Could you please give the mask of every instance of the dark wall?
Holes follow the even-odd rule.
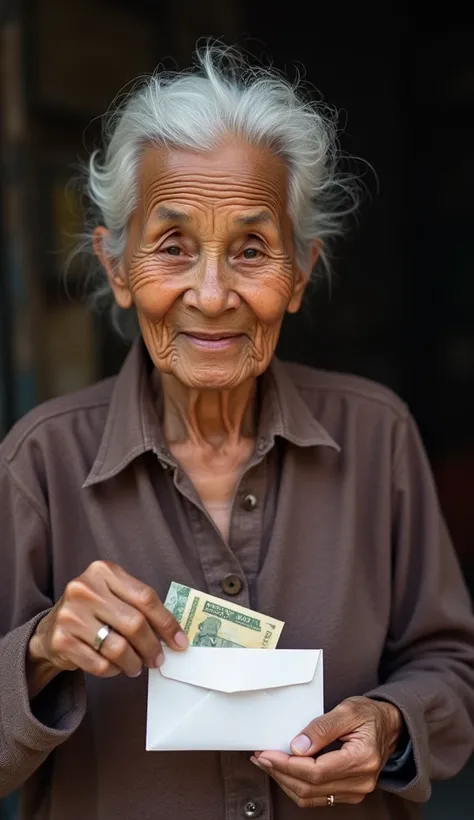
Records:
[[[371,194],[362,205],[359,224],[336,249],[331,293],[323,284],[313,295],[305,322],[300,316],[286,323],[280,346],[280,355],[313,365],[352,372],[384,382],[402,395],[412,410],[419,425],[433,465],[443,508],[470,583],[474,590],[474,425],[474,212],[471,199],[474,186],[474,25],[394,17],[343,16],[337,11],[318,10],[318,26],[304,26],[298,13],[276,26],[264,6],[248,5],[247,29],[261,39],[279,67],[304,64],[308,80],[341,110],[341,124],[347,123],[341,141],[344,151],[373,165],[378,181],[369,170],[364,178]]]
[[[349,19],[320,12],[320,37],[313,27],[302,26],[298,15],[271,30],[264,7],[249,8],[249,30],[264,41],[279,66],[303,63],[309,80],[341,111],[341,123],[347,122],[341,145],[349,154],[361,157],[373,166],[379,181],[368,171],[365,178],[373,197],[363,202],[360,225],[337,249],[331,298],[324,287],[313,297],[311,315],[304,330],[298,320],[286,332],[281,351],[315,364],[358,372],[382,380],[399,391],[412,404],[431,450],[472,445],[474,438],[470,421],[474,407],[474,287],[471,273],[474,259],[474,213],[468,192],[474,180],[473,140],[474,134],[474,85],[473,26],[445,25],[441,31],[411,19],[353,17]]]

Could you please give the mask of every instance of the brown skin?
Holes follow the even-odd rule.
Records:
[[[282,161],[269,152],[229,138],[210,154],[148,147],[143,154],[139,172],[139,204],[130,218],[124,260],[117,266],[104,251],[107,229],[99,226],[95,233],[95,250],[105,269],[119,307],[135,308],[145,344],[161,380],[165,397],[163,427],[168,446],[190,477],[210,517],[225,539],[228,535],[232,503],[241,473],[255,449],[255,380],[267,368],[274,353],[284,315],[299,309],[308,279],[319,253],[319,242],[310,250],[304,271],[295,262],[291,224],[287,211],[287,169]],[[28,667],[32,697],[62,670],[81,668],[94,675],[137,674],[144,664],[153,667],[161,662],[161,638],[174,649],[184,648],[176,640],[180,628],[153,591],[114,565],[96,561],[81,577],[70,583],[60,601],[39,625],[30,643]],[[400,731],[402,719],[396,707],[362,698],[346,700],[330,714],[316,720],[305,730],[314,742],[307,754],[314,754],[337,737],[346,741],[342,750],[317,759],[266,751],[253,761],[267,769],[299,806],[330,792],[337,781],[338,799],[354,802],[353,796],[367,793],[375,783],[375,772],[390,754]],[[98,654],[91,647],[97,630],[104,622],[114,628]]]
[[[360,696],[346,699],[331,711],[311,722],[301,733],[309,742],[308,748],[302,753],[295,745],[296,737],[291,744],[293,755],[272,751],[258,752],[251,758],[252,762],[274,779],[291,799],[301,808],[307,808],[327,806],[327,796],[334,795],[336,805],[340,803],[356,804],[362,802],[366,796],[376,788],[379,774],[394,751],[402,729],[403,719],[398,709],[390,703],[376,701]],[[342,741],[342,748],[313,757],[334,741]]]
[[[104,227],[96,231],[96,251],[107,271],[118,304],[125,309],[135,305],[144,341],[162,380],[165,398],[164,431],[169,447],[194,484],[207,511],[225,539],[228,535],[231,507],[239,475],[255,448],[254,400],[256,379],[268,366],[274,352],[285,312],[298,311],[310,273],[319,253],[318,243],[309,253],[307,268],[301,271],[294,259],[291,224],[287,212],[287,172],[285,164],[271,154],[236,141],[224,142],[212,155],[180,150],[169,152],[148,148],[143,155],[139,185],[139,204],[131,219],[124,262],[116,268],[103,252]],[[195,334],[235,334],[225,346],[207,350],[196,342]]]
[[[29,643],[27,662],[27,672],[30,697],[34,698],[59,672],[80,669],[99,677],[110,677],[123,673],[131,677],[139,675],[144,665],[154,669],[164,661],[159,637],[174,649],[181,650],[188,646],[187,639],[178,623],[162,603],[152,588],[135,579],[118,566],[110,562],[96,561],[91,564],[83,574],[68,584],[63,595],[52,609],[39,623]],[[92,647],[94,636],[103,624],[108,624],[113,630],[105,641],[99,654]]]
[[[233,397],[233,403],[242,404],[241,415],[248,401],[241,387],[266,370],[274,351],[285,311],[298,311],[318,247],[308,257],[308,269],[302,272],[294,263],[291,224],[287,214],[287,175],[285,165],[273,155],[236,142],[225,143],[211,155],[180,151],[168,153],[150,148],[145,151],[141,165],[139,203],[131,219],[124,263],[115,270],[103,255],[100,242],[104,229],[98,229],[96,249],[108,271],[117,302],[126,309],[135,304],[142,333],[153,362],[159,371],[170,376],[168,390],[176,382],[191,389],[213,393],[212,402],[223,401],[215,393],[241,388],[241,398]],[[215,354],[198,348],[186,334],[220,331],[237,334],[234,343]],[[252,224],[241,224],[245,220],[255,219]]]

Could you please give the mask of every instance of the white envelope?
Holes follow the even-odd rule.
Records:
[[[311,720],[323,714],[323,650],[284,650],[190,647],[182,653],[165,649],[165,661],[161,669],[149,671],[146,746],[147,751],[206,750],[279,750],[290,753],[289,743]]]

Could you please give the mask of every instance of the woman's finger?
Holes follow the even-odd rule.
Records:
[[[106,624],[127,642],[141,661],[141,665],[145,664],[151,668],[157,667],[162,661],[162,649],[160,640],[142,612],[117,597],[107,588],[100,589],[87,587],[80,578],[68,584],[68,596],[57,615],[57,623],[76,632],[80,631],[81,639],[92,646],[98,628]],[[109,641],[110,634],[106,641],[118,657],[128,653],[122,642],[113,639]],[[129,653],[127,663],[133,665],[132,657]]]
[[[361,795],[341,792],[335,793],[329,791],[327,794],[314,796],[307,794],[304,790],[300,793],[285,785],[280,782],[274,777],[276,783],[299,808],[308,808],[325,807],[329,808],[331,804],[328,801],[329,796],[332,795],[334,799],[333,807],[342,804],[356,804],[362,802],[365,795]]]
[[[188,640],[181,626],[171,613],[166,609],[153,588],[134,578],[119,566],[100,561],[97,568],[93,563],[88,571],[100,573],[109,588],[116,596],[136,610],[147,620],[155,632],[173,649],[182,650],[188,647]],[[136,618],[132,628],[140,628],[141,623]]]
[[[345,745],[341,749],[323,754],[315,758],[289,755],[280,752],[268,751],[263,752],[258,755],[259,761],[267,761],[276,770],[289,775],[308,780],[316,784],[336,781],[347,778],[370,776],[378,773],[375,756],[373,757],[363,749],[358,755],[350,753]]]
[[[329,712],[317,717],[306,726],[291,743],[291,750],[294,755],[313,756],[335,741],[344,737],[350,732],[354,731],[370,718],[365,703],[361,703],[356,699],[346,699]]]
[[[331,806],[337,806],[341,804],[357,804],[362,802],[364,798],[363,796],[348,794],[340,794],[334,797],[334,803],[329,803],[328,798],[330,793],[326,796],[322,797],[320,796],[316,797],[302,798],[290,790],[282,786],[279,787],[287,794],[287,796],[295,802],[298,807],[304,809],[322,807],[328,808]]]
[[[369,780],[363,777],[349,777],[338,780],[316,784],[305,778],[289,774],[285,774],[275,768],[270,769],[266,767],[259,761],[251,757],[252,762],[276,780],[280,785],[290,789],[297,794],[315,797],[338,793],[339,794],[365,794],[371,790]]]
[[[100,647],[100,654],[129,677],[136,677],[141,673],[143,666],[143,660],[135,651],[130,643],[112,628]],[[94,649],[94,641],[98,632],[104,624],[91,615],[75,616],[69,609],[61,617],[62,628],[64,629],[66,619],[69,618],[68,631],[82,642]]]
[[[161,664],[163,657],[161,642],[144,615],[137,609],[117,598],[99,600],[93,612],[98,621],[109,626],[130,645],[141,660],[141,664],[144,664],[151,668],[156,668]],[[119,650],[118,641],[113,641],[109,643],[113,645],[115,650]],[[110,634],[105,643],[109,641]]]
[[[320,773],[321,767],[319,760],[309,757],[296,757],[280,752],[262,752],[257,755],[257,761],[260,766],[266,770],[276,771],[289,776],[315,783],[321,782],[323,778]],[[341,772],[342,778],[345,772]]]
[[[52,643],[52,648],[60,667],[67,669],[73,668],[80,669],[85,672],[92,675],[105,678],[115,676],[121,674],[122,670],[101,654],[90,647],[89,645],[73,635],[69,632],[63,632],[59,626],[55,631]]]
[[[100,649],[100,654],[129,677],[138,677],[141,673],[143,669],[143,660],[134,650],[128,641],[116,631],[112,629],[104,641]],[[101,625],[97,623],[97,629]]]

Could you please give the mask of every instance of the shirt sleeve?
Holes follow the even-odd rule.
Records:
[[[390,624],[380,671],[381,684],[365,695],[391,702],[401,710],[408,731],[412,752],[405,761],[405,765],[393,772],[390,766],[381,773],[379,786],[413,801],[429,800],[432,779],[444,779],[454,776],[467,761],[474,748],[474,620],[469,596],[463,580],[458,561],[441,514],[431,471],[414,421],[408,416],[399,435],[394,469],[393,507],[392,603]]]
[[[36,499],[11,474],[8,467],[0,459],[0,756],[0,798],[15,790],[41,765],[51,751],[70,736],[81,722],[86,706],[84,679],[82,673],[61,673],[30,705],[26,676],[26,653],[30,638],[38,622],[52,606],[48,518]]]

